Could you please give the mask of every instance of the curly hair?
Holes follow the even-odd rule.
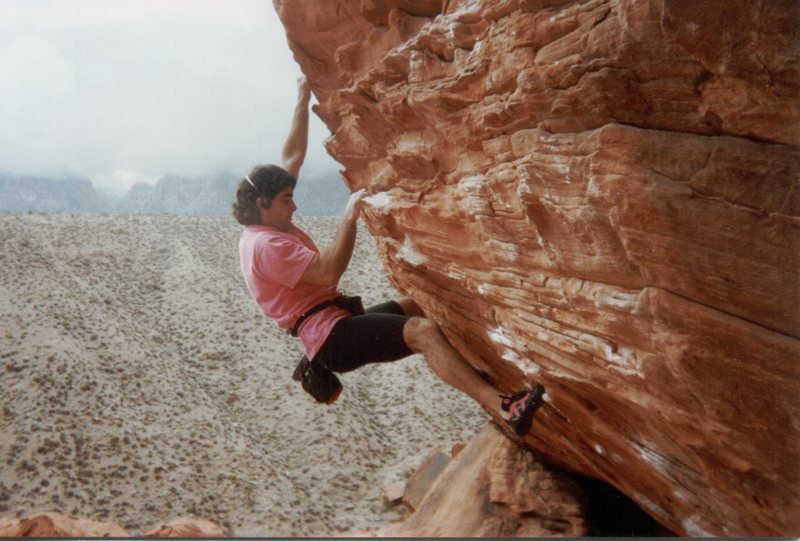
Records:
[[[276,195],[288,187],[295,187],[296,179],[281,167],[274,165],[262,165],[254,168],[248,175],[253,184],[252,186],[245,178],[241,180],[236,191],[236,198],[232,205],[232,215],[241,225],[255,225],[260,224],[260,214],[256,202],[258,197],[264,198],[265,202],[264,208],[269,208]]]

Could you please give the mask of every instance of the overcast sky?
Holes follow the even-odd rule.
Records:
[[[257,163],[278,161],[296,98],[296,78],[300,75],[271,0],[0,0],[0,173],[16,175],[71,176],[89,177],[98,187],[120,194],[137,181],[153,182],[165,175],[199,176],[227,170],[240,176]],[[306,172],[338,168],[321,146],[328,131],[313,113]]]

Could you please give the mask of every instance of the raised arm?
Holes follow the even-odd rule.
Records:
[[[308,140],[308,125],[309,117],[308,106],[310,99],[310,90],[305,77],[301,77],[298,81],[298,96],[293,118],[292,125],[283,148],[282,155],[282,167],[293,176],[297,179],[306,155]]]

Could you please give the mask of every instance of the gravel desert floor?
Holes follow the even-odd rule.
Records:
[[[2,274],[0,284],[0,518],[52,510],[79,517],[116,522],[134,532],[179,515],[198,515],[222,524],[230,536],[328,536],[379,529],[402,517],[382,500],[383,486],[403,479],[431,449],[469,439],[487,418],[478,405],[438,380],[419,355],[383,366],[369,366],[341,377],[346,390],[332,407],[316,405],[290,377],[301,351],[298,343],[267,321],[248,294],[238,267],[237,244],[241,227],[228,217],[206,217],[31,214],[0,216]],[[340,285],[347,294],[360,294],[369,305],[398,295],[385,278],[370,235],[362,229],[352,263]],[[337,221],[333,218],[299,217],[296,221],[322,248],[331,241]]]

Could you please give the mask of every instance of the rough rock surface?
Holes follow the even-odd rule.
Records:
[[[54,512],[47,512],[14,519],[8,518],[0,520],[0,537],[128,537],[129,533],[122,527],[113,523],[71,518],[65,515]],[[185,517],[179,517],[146,533],[143,537],[190,537],[194,538],[209,537],[224,537],[224,530],[216,524],[207,520]]]
[[[427,456],[423,462],[412,474],[405,485],[402,497],[402,501],[409,510],[414,511],[420,508],[422,502],[430,489],[450,462],[451,457],[443,452],[439,449],[435,449]]]
[[[0,537],[128,537],[128,532],[118,524],[80,519],[74,519],[59,513],[48,512],[15,519],[0,519]]]
[[[555,462],[614,484],[673,532],[689,535],[790,536],[800,535],[800,400],[800,309],[800,219],[798,3],[790,0],[764,2],[695,0],[344,0],[325,2],[274,0],[290,44],[320,103],[314,109],[332,131],[327,150],[342,164],[349,188],[370,191],[365,217],[392,282],[436,319],[459,350],[504,392],[540,381],[547,387],[547,403],[525,443]]]
[[[215,537],[225,537],[224,530],[217,524],[208,520],[184,517],[178,517],[144,534],[145,537],[188,537],[192,538]]]
[[[388,529],[381,534],[390,537],[552,537],[561,536],[580,537],[588,534],[581,491],[577,483],[561,472],[555,471],[535,460],[531,454],[508,438],[492,425],[488,425],[448,465],[430,488],[414,514],[401,524]]]

